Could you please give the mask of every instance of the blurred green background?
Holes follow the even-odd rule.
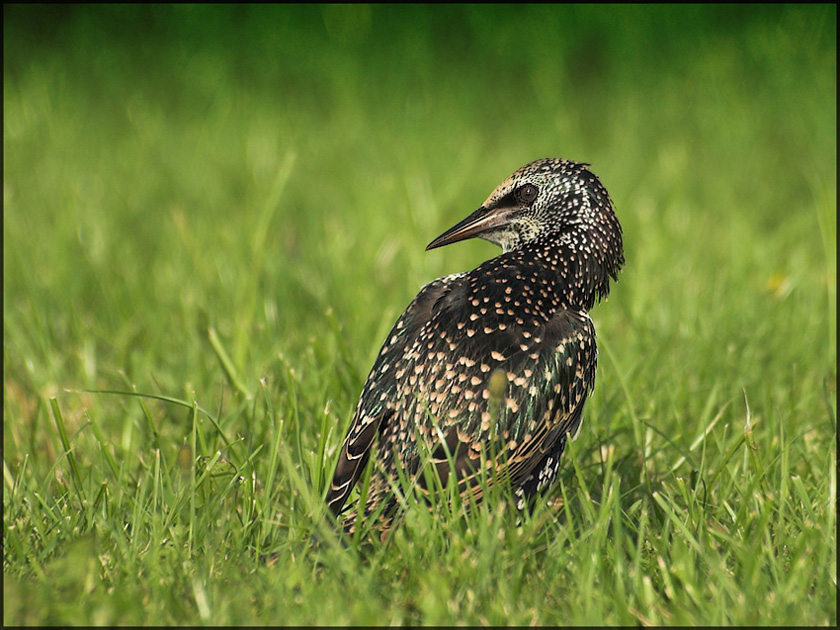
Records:
[[[596,392],[588,407],[584,444],[609,439],[624,457],[644,456],[665,475],[678,454],[668,440],[687,449],[716,413],[741,431],[748,404],[766,454],[783,425],[802,438],[803,454],[836,450],[832,426],[836,397],[836,9],[834,5],[461,6],[138,6],[4,5],[4,458],[8,491],[17,475],[35,474],[57,493],[68,486],[50,481],[65,466],[47,404],[57,396],[83,467],[96,466],[96,444],[84,428],[94,416],[120,459],[157,444],[172,459],[191,431],[178,408],[152,406],[159,436],[145,433],[135,401],[113,396],[66,394],[65,389],[125,389],[190,398],[220,412],[230,436],[256,432],[253,444],[270,441],[240,414],[264,378],[279,417],[289,413],[289,373],[298,385],[302,448],[315,450],[322,416],[331,421],[326,450],[335,449],[386,331],[422,284],[446,273],[469,269],[499,251],[480,240],[426,253],[424,245],[477,207],[504,177],[531,160],[552,155],[590,163],[610,192],[625,232],[626,266],[607,303],[593,310],[602,351]],[[23,559],[5,543],[4,572],[28,577],[33,560],[57,553],[42,540]],[[805,479],[826,477],[804,456],[791,464]],[[832,619],[828,593],[809,622]],[[607,616],[578,619],[590,623],[628,621]],[[196,622],[177,613],[158,622]],[[803,620],[794,608],[779,622]]]
[[[120,368],[140,382],[150,377],[171,389],[203,369],[198,332],[207,318],[234,341],[236,362],[254,380],[280,348],[298,354],[308,336],[321,334],[324,310],[332,306],[356,349],[374,356],[377,337],[424,282],[494,255],[490,244],[465,245],[444,253],[422,254],[424,244],[477,206],[504,176],[534,158],[554,155],[591,163],[614,196],[625,229],[628,264],[621,283],[645,285],[656,274],[669,292],[647,297],[676,310],[675,321],[700,315],[680,312],[686,292],[702,273],[714,283],[717,298],[736,301],[768,287],[827,280],[803,277],[835,255],[821,247],[814,196],[834,196],[836,133],[834,8],[823,6],[529,7],[319,6],[289,7],[93,7],[12,5],[4,8],[4,290],[7,376],[35,388],[103,384]],[[648,306],[623,286],[617,292],[639,318]],[[784,242],[784,256],[766,257],[768,243]]]

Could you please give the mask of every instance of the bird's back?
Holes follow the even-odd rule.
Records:
[[[559,462],[561,436],[577,430],[582,415],[578,412],[594,382],[596,355],[594,327],[586,311],[563,304],[556,270],[515,251],[488,261],[471,272],[444,277],[426,285],[401,316],[390,333],[366,381],[349,436],[359,435],[343,447],[348,453],[368,451],[379,434],[378,465],[367,501],[368,510],[375,508],[389,488],[388,477],[396,477],[396,464],[412,475],[418,472],[424,447],[429,445],[444,486],[451,471],[448,455],[454,459],[456,476],[466,488],[481,458],[495,441],[496,457],[506,459],[512,485],[517,489],[540,463],[552,454]],[[351,484],[342,481],[342,456],[328,501],[343,502],[358,475],[350,473]],[[347,459],[348,472],[358,460]]]

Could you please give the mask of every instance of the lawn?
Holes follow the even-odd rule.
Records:
[[[836,625],[836,385],[836,6],[63,6],[4,5],[3,305],[4,321],[4,624],[156,625],[487,624]],[[478,240],[425,253],[425,244],[472,211],[516,167],[548,155],[588,162],[610,191],[623,227],[627,263],[607,301],[592,309],[600,349],[596,388],[549,499],[521,522],[504,492],[471,512],[438,501],[430,511],[415,505],[386,541],[372,534],[341,542],[324,517],[322,497],[362,385],[390,326],[422,285],[442,275],[472,268],[500,251]]]

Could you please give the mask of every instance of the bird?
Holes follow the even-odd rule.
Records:
[[[387,532],[400,506],[393,491],[406,476],[419,488],[428,488],[428,470],[434,469],[444,489],[453,474],[460,494],[477,504],[490,483],[509,483],[518,508],[523,510],[544,494],[556,479],[567,440],[576,438],[582,422],[584,403],[594,387],[597,361],[596,332],[588,311],[606,295],[624,264],[622,229],[607,190],[586,163],[547,157],[526,164],[503,181],[477,210],[430,242],[426,251],[478,236],[501,247],[502,253],[469,271],[451,274],[424,285],[392,327],[370,371],[340,450],[326,498],[326,505],[345,531],[352,534],[362,516],[370,517],[375,526]],[[374,463],[367,486],[352,509],[346,510],[351,491],[359,482],[372,456]],[[495,474],[480,483],[482,468]]]

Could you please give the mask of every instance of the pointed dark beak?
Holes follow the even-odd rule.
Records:
[[[498,228],[506,223],[511,209],[507,208],[486,208],[482,206],[460,222],[436,238],[426,247],[426,251],[439,247],[478,236]]]

